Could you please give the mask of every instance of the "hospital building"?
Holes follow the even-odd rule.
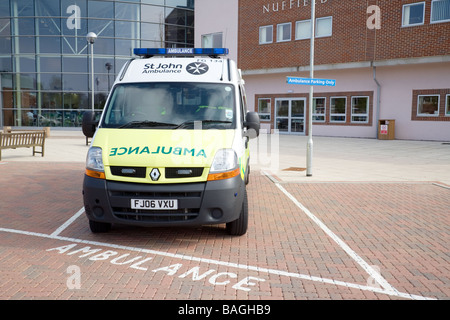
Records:
[[[381,0],[316,0],[315,10],[314,59],[314,78],[334,81],[314,84],[314,95],[312,111],[312,135],[367,138],[378,138],[424,140],[450,141],[450,0],[405,0],[401,1]],[[298,83],[288,83],[287,78],[310,78],[311,16],[311,0],[233,0],[221,1],[197,0],[195,11],[195,46],[229,47],[232,58],[236,59],[244,77],[249,108],[259,112],[262,128],[285,134],[308,135],[309,85]]]

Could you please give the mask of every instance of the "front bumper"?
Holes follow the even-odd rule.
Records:
[[[239,218],[244,197],[245,184],[239,176],[233,178],[217,181],[210,181],[201,183],[171,184],[152,184],[130,183],[111,181],[85,176],[83,186],[83,196],[86,215],[89,220],[108,223],[115,223],[145,226],[198,226],[208,224],[218,224],[230,222]],[[131,199],[178,199],[178,210],[143,210],[131,209]]]

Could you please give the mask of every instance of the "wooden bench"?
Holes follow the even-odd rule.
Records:
[[[44,156],[45,133],[45,129],[41,131],[32,131],[10,132],[0,132],[0,161],[1,159],[1,153],[3,149],[14,149],[22,147],[33,148],[33,156],[38,153]],[[40,151],[36,151],[36,147],[41,147]]]

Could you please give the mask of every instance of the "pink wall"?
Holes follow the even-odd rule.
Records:
[[[419,89],[439,89],[450,88],[450,62],[438,63],[389,66],[377,66],[376,71],[377,79],[381,86],[381,98],[380,119],[395,119],[396,139],[427,140],[450,141],[450,121],[411,121],[412,108],[412,91]],[[336,87],[328,87],[314,86],[314,94],[322,92],[357,91],[373,91],[373,117],[372,126],[347,126],[319,125],[313,126],[313,134],[320,136],[360,137],[369,138],[375,138],[377,134],[377,86],[373,79],[373,69],[367,66],[366,68],[333,70],[329,71],[315,71],[315,78],[336,79]],[[281,95],[291,93],[309,93],[309,86],[295,85],[286,84],[286,76],[303,77],[309,77],[309,72],[292,73],[244,75],[246,82],[246,88],[249,104],[249,109],[254,110],[255,94],[277,94]]]
[[[229,48],[230,52],[229,57],[235,61],[237,61],[238,53],[237,49],[238,37],[238,0],[215,1],[213,0],[196,0],[195,7],[195,47],[201,47],[201,35],[219,32],[223,32],[223,37],[224,47]]]

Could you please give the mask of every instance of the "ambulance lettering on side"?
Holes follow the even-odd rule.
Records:
[[[83,131],[87,137],[93,137],[87,156],[83,192],[85,210],[92,232],[107,232],[115,223],[145,226],[199,226],[207,224],[225,224],[229,235],[244,235],[248,226],[248,207],[246,187],[249,181],[249,139],[259,136],[259,114],[247,111],[244,82],[235,62],[225,57],[229,49],[218,48],[210,49],[184,48],[154,49],[142,48],[134,51],[139,58],[128,61],[116,79],[99,121],[94,121],[94,113],[86,113],[83,118]]]

